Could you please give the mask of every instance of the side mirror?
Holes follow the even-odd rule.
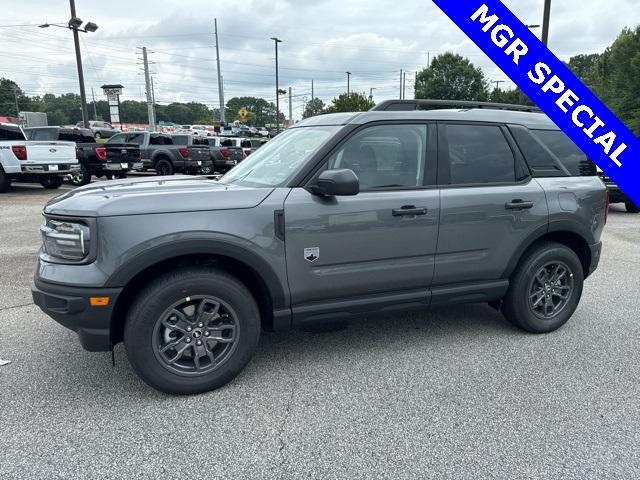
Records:
[[[359,180],[355,173],[349,169],[335,169],[333,170],[324,170],[317,178],[316,184],[311,186],[310,190],[312,194],[323,196],[353,196],[359,194]]]

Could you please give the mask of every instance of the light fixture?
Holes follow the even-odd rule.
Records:
[[[88,32],[94,32],[98,29],[98,25],[92,22],[87,22],[87,24],[85,26],[85,31]]]
[[[77,17],[72,17],[69,21],[68,23],[69,27],[73,28],[74,29],[78,29],[82,24],[83,23],[81,19]]]

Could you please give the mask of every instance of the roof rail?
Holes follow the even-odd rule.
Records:
[[[521,105],[474,101],[450,100],[418,99],[414,100],[386,100],[374,106],[370,111],[408,111],[421,109],[418,107],[435,107],[440,108],[445,107],[462,108],[467,109],[472,108],[529,112],[534,112],[539,113],[542,111],[537,107]],[[424,109],[429,111],[429,108]]]

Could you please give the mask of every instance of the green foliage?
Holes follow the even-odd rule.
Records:
[[[600,54],[581,54],[570,58],[569,62],[567,62],[567,66],[571,69],[573,73],[577,76],[588,86],[594,88],[597,82],[597,69],[601,56]]]
[[[316,97],[308,102],[305,107],[303,114],[303,118],[307,118],[318,115],[324,113],[325,107],[324,102],[320,99]]]
[[[475,66],[467,59],[457,54],[448,52],[435,57],[430,65],[417,73],[415,85],[415,98],[422,99],[465,100],[476,101],[486,101],[489,95],[487,81],[481,68]]]
[[[262,126],[275,123],[276,104],[268,102],[264,98],[250,97],[233,97],[226,103],[225,116],[227,122],[232,122],[236,120],[240,120],[239,116],[239,112],[243,107],[250,112],[245,122],[247,125]],[[285,119],[284,114],[279,111],[279,119],[281,124]]]
[[[363,93],[353,92],[348,93],[350,94],[344,93],[333,99],[331,105],[326,110],[327,113],[347,112],[353,112],[366,111],[372,108],[375,104],[372,100]]]
[[[497,103],[502,103],[518,105],[523,105],[534,106],[534,103],[518,88],[510,90],[504,90],[497,88],[490,93],[489,97],[489,101]]]

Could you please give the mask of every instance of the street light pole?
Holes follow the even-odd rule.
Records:
[[[351,95],[350,94],[350,80],[351,72],[348,71],[346,72],[347,76],[347,96]]]
[[[278,61],[278,44],[283,41],[276,37],[271,37],[275,44],[275,62],[276,84],[276,130],[279,134],[280,130],[279,113],[279,97],[280,93],[279,84]]]
[[[83,71],[79,39],[79,35],[78,28],[70,24],[73,34],[77,66],[79,81],[81,101],[81,107],[83,123],[85,128],[89,128],[89,120],[86,100],[86,96]],[[75,2],[74,0],[70,0],[71,17],[72,19],[77,18],[76,15]]]
[[[543,25],[542,34],[542,41],[545,46],[548,46],[549,28],[550,20],[551,0],[545,0],[544,7]]]

